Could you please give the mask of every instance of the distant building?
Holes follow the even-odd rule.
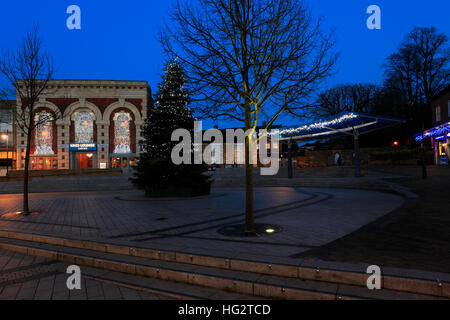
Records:
[[[151,89],[146,81],[75,80],[52,80],[49,85],[49,93],[42,96],[33,116],[37,121],[42,117],[53,119],[40,125],[35,129],[31,138],[31,150],[30,169],[34,170],[110,168],[128,168],[134,164],[141,151],[139,144],[148,104],[151,100]],[[25,165],[26,136],[18,127],[16,131],[17,153],[17,170],[23,170]],[[17,108],[22,108],[18,97]]]
[[[436,96],[433,99],[431,103],[433,117],[432,122],[433,127],[421,133],[416,134],[415,137],[416,141],[421,141],[422,139],[431,139],[433,147],[435,163],[437,165],[449,165],[449,154],[450,132],[450,84],[445,89]]]
[[[15,129],[13,125],[14,121],[14,116],[13,109],[16,104],[16,101],[0,101],[0,168],[5,168],[3,167],[10,166],[11,168],[15,168],[15,159],[16,155],[15,148]]]
[[[245,143],[239,142],[235,137],[234,142],[226,141],[227,130],[231,130],[235,131],[240,130],[245,133],[245,128],[233,128],[219,129],[218,126],[213,127],[221,132],[223,139],[223,143],[211,143],[211,152],[210,157],[212,158],[205,159],[208,163],[212,163],[215,167],[244,167],[245,163]],[[253,150],[251,157],[253,166],[255,167],[259,166],[263,166],[259,157],[259,143]],[[267,155],[270,156],[272,147],[270,138],[267,138],[267,146],[266,144]],[[257,133],[265,129],[267,123],[263,122],[263,125],[255,128]],[[274,144],[273,148],[276,148],[276,152],[281,152],[281,143]],[[272,125],[270,128],[274,130],[282,127],[279,125]],[[203,151],[210,144],[205,142],[203,145]],[[231,164],[227,164],[227,160],[233,163]]]

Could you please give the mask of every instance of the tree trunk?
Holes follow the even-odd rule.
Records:
[[[245,234],[247,236],[252,236],[255,234],[254,223],[254,200],[253,177],[253,168],[250,160],[252,155],[253,146],[252,137],[250,136],[246,136],[245,141],[245,159],[246,181],[246,205]],[[246,111],[246,132],[251,126],[251,115]]]
[[[292,143],[290,138],[288,141],[288,178],[291,179],[293,178],[293,173],[292,156]]]
[[[32,112],[30,112],[30,116],[29,127],[27,137],[27,143],[25,159],[24,178],[23,202],[23,214],[27,216],[30,212],[29,207],[28,195],[29,191],[29,167],[31,148],[31,142],[32,132],[31,127],[32,129],[33,119]]]
[[[245,158],[246,180],[246,212],[245,229],[245,233],[247,236],[251,236],[255,234],[254,225],[254,200],[253,177],[253,168],[250,162],[251,153],[252,149],[252,143],[248,137],[246,137],[245,150]]]

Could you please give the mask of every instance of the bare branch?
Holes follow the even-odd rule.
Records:
[[[8,81],[8,86],[2,90],[2,96],[7,98],[14,96],[17,100],[12,109],[14,113],[15,124],[25,134],[27,143],[26,148],[25,163],[24,186],[24,206],[23,211],[26,215],[29,211],[28,202],[28,175],[31,147],[31,139],[35,129],[38,126],[53,121],[62,116],[61,112],[57,111],[51,116],[36,117],[36,112],[40,106],[40,98],[49,93],[49,82],[52,78],[55,71],[54,65],[51,56],[47,54],[43,48],[37,27],[35,27],[27,33],[15,51],[8,51],[0,57],[0,72]],[[14,91],[13,95],[10,90]]]
[[[333,33],[323,34],[320,20],[315,23],[310,11],[301,1],[289,0],[263,0],[259,1],[239,0],[201,0],[197,3],[187,1],[182,4],[178,0],[171,17],[174,28],[165,23],[161,31],[160,40],[167,54],[172,57],[178,57],[186,71],[187,83],[198,111],[203,117],[236,119],[245,122],[247,129],[256,127],[261,115],[267,116],[272,124],[281,113],[288,112],[294,115],[297,110],[305,109],[305,102],[317,88],[321,81],[330,75],[337,57],[332,51],[334,44]],[[289,94],[287,104],[283,103],[288,92]]]

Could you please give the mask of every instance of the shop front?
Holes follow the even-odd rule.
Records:
[[[57,169],[58,165],[58,160],[56,156],[31,156],[31,170],[48,170]]]
[[[422,142],[426,139],[431,139],[434,152],[434,163],[437,165],[449,165],[449,154],[450,132],[450,122],[448,122],[425,131],[414,136],[417,142]]]
[[[69,145],[70,169],[93,169],[97,168],[97,143],[70,143]]]
[[[448,146],[449,140],[450,137],[440,136],[439,136],[435,138],[435,145],[436,159],[436,163],[439,165],[448,165],[449,163],[449,150]]]
[[[142,131],[147,110],[147,105],[152,105],[151,90],[146,81],[75,80],[67,79],[65,80],[51,80],[51,86],[55,89],[43,94],[36,105],[34,117],[36,128],[31,139],[31,151],[30,168],[37,170],[72,170],[107,169],[111,168],[128,169],[133,166],[141,151],[137,146],[142,139]],[[18,126],[4,128],[11,133],[9,144],[15,141],[16,147],[17,169],[22,171],[25,167],[25,157],[27,146],[26,134]],[[0,160],[3,155],[2,144],[3,140],[0,136]],[[19,111],[23,104],[19,101],[14,105]],[[1,126],[0,133],[5,130]]]
[[[134,154],[111,154],[110,157],[110,166],[111,168],[130,169],[136,164],[136,155]]]

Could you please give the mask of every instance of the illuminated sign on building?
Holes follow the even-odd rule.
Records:
[[[97,149],[97,144],[95,143],[70,143],[69,146],[69,151],[96,151]]]

